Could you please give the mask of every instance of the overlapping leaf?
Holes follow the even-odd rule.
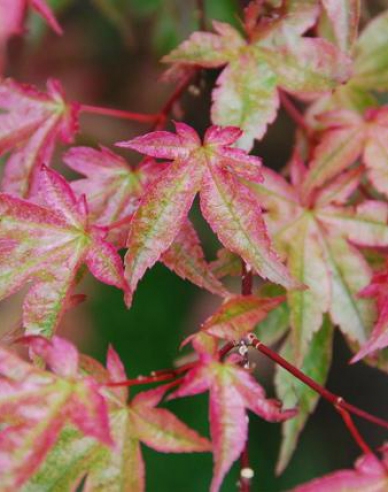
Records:
[[[173,393],[172,397],[180,397],[198,394],[209,390],[209,410],[210,430],[212,438],[214,459],[214,473],[210,491],[218,492],[226,474],[242,452],[247,439],[248,427],[248,420],[246,414],[246,409],[250,410],[266,420],[272,422],[279,422],[295,416],[295,410],[288,410],[282,411],[278,401],[266,399],[264,390],[247,371],[239,367],[231,361],[221,362],[217,360],[217,345],[214,338],[202,332],[200,337],[194,338],[193,343],[201,358],[201,363],[187,374],[183,382],[177,391]]]
[[[123,491],[130,492],[145,492],[145,468],[141,451],[141,442],[159,452],[203,452],[212,450],[208,440],[200,436],[193,430],[189,428],[167,409],[156,408],[168,388],[168,385],[156,389],[140,393],[127,405],[127,392],[121,388],[109,388],[118,393],[116,399],[110,399],[110,408],[109,417],[114,446],[110,448],[103,446],[97,441],[84,436],[73,428],[67,428],[62,434],[57,444],[42,467],[23,490],[27,492],[71,490],[80,478],[86,475],[86,485],[91,491],[103,490],[109,492]],[[125,381],[125,373],[117,354],[111,349],[108,355],[108,367],[111,381]]]
[[[118,144],[155,157],[174,160],[169,167],[160,175],[159,179],[149,186],[133,219],[127,243],[128,251],[125,258],[127,279],[133,292],[147,268],[151,267],[170,246],[181,229],[196,194],[200,191],[202,213],[223,244],[230,250],[238,254],[262,276],[290,288],[297,287],[297,283],[290,278],[286,269],[272,249],[261,214],[260,204],[255,195],[237,179],[241,177],[251,181],[261,181],[260,166],[259,159],[231,146],[241,135],[241,131],[233,127],[224,128],[213,126],[207,130],[202,144],[196,132],[190,127],[182,123],[176,123],[177,134],[166,132],[155,132]]]
[[[31,86],[19,84],[9,79],[0,81],[0,154],[11,152],[6,163],[2,185],[2,190],[11,193],[26,197],[36,190],[37,178],[41,164],[49,164],[57,141],[70,143],[78,129],[78,105],[74,103],[67,103],[61,84],[56,80],[49,80],[47,84],[47,93],[41,92]]]
[[[388,464],[388,454],[386,449],[380,462],[375,455],[365,455],[358,459],[353,470],[344,470],[338,471],[321,478],[313,480],[307,484],[296,487],[292,492],[344,492],[363,492],[367,491],[380,492],[385,492],[388,487],[388,474],[387,470]]]
[[[23,323],[28,333],[40,334],[50,338],[66,308],[82,264],[86,264],[94,276],[100,281],[126,290],[121,260],[114,247],[104,239],[107,233],[105,229],[90,223],[84,196],[77,200],[69,185],[60,175],[43,166],[40,173],[41,198],[46,205],[38,205],[5,193],[0,193],[0,269],[0,299],[5,298],[32,282],[24,303]]]
[[[287,256],[287,264],[292,274],[309,289],[288,292],[294,356],[298,364],[302,362],[313,335],[321,327],[323,314],[328,311],[333,322],[352,340],[362,345],[366,340],[374,321],[374,308],[372,303],[358,297],[358,292],[369,284],[372,273],[366,261],[354,245],[371,246],[384,246],[388,245],[387,206],[384,202],[366,201],[356,206],[345,206],[347,199],[358,186],[360,171],[356,169],[343,174],[339,178],[317,194],[308,204],[299,192],[301,183],[296,183],[292,186],[274,172],[264,169],[264,183],[251,185],[268,211],[266,218],[276,246]]]
[[[142,163],[137,169],[132,169],[122,157],[104,148],[100,150],[84,147],[74,147],[64,155],[64,160],[69,167],[87,177],[72,182],[71,186],[78,195],[86,194],[92,219],[98,224],[110,228],[109,239],[120,247],[125,245],[132,216],[138,207],[142,196],[147,192],[147,187],[160,176],[169,164],[158,164],[154,161]],[[195,284],[217,295],[225,296],[227,291],[214,275],[206,262],[197,233],[191,223],[187,220],[183,224],[181,229],[169,249],[162,255],[161,260],[165,265],[183,278],[188,279]]]
[[[320,186],[351,165],[359,158],[366,165],[368,177],[376,189],[388,196],[388,108],[383,106],[377,109],[366,110],[364,117],[355,111],[347,110],[337,110],[321,115],[319,119],[322,126],[323,135],[319,144],[314,150],[311,166],[302,188],[306,194],[310,193],[313,189]]]
[[[230,25],[218,22],[213,23],[215,33],[196,32],[186,41],[164,58],[164,62],[211,68],[226,67],[217,79],[217,86],[213,93],[212,120],[215,124],[237,126],[244,132],[238,143],[242,148],[251,149],[254,138],[262,139],[268,124],[275,119],[279,103],[278,88],[303,96],[324,92],[332,89],[350,77],[350,60],[332,44],[323,39],[300,37],[304,32],[315,23],[319,11],[317,2],[298,2],[290,1],[267,16],[261,16],[261,9],[253,2],[247,12],[245,23],[246,38]]]
[[[0,433],[0,471],[1,491],[8,492],[18,490],[39,467],[50,449],[55,443],[61,430],[66,424],[71,423],[77,428],[81,435],[91,436],[93,442],[100,442],[104,448],[113,444],[110,434],[108,420],[108,410],[104,399],[100,393],[100,387],[93,378],[78,376],[78,354],[73,345],[62,339],[55,337],[50,342],[45,339],[32,337],[29,341],[33,352],[44,359],[53,372],[44,371],[25,362],[13,353],[2,347],[0,349],[0,411],[2,426]]]
[[[376,351],[383,349],[388,346],[388,274],[387,269],[374,274],[371,283],[360,292],[360,296],[367,298],[376,298],[379,315],[376,325],[375,325],[368,341],[354,357],[351,362],[355,362]]]
[[[337,46],[344,52],[351,52],[357,38],[358,26],[360,14],[360,0],[321,0],[322,5],[328,19],[332,36]]]
[[[254,329],[255,325],[264,320],[270,312],[277,308],[284,300],[284,296],[279,297],[265,298],[252,295],[234,296],[229,299],[211,316],[201,325],[200,337],[204,333],[218,338],[222,340],[238,341]],[[197,335],[192,335],[191,339]]]
[[[312,116],[325,112],[342,108],[363,112],[370,107],[376,107],[378,103],[373,91],[386,91],[388,87],[388,58],[386,48],[388,40],[388,11],[386,11],[371,20],[367,25],[357,40],[354,47],[354,63],[351,77],[345,85],[340,86],[331,94],[324,96],[314,103],[308,112],[310,118],[309,123],[320,126],[318,122]],[[348,3],[354,3],[353,0],[336,1],[330,2],[337,9],[341,8],[341,4]],[[342,35],[348,36],[351,31],[341,30]],[[341,21],[339,19],[338,32]]]

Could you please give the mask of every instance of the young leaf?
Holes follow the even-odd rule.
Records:
[[[86,483],[91,490],[124,490],[130,492],[145,492],[145,467],[141,451],[141,442],[159,452],[203,452],[211,450],[211,443],[189,428],[168,410],[156,407],[160,402],[169,386],[167,385],[153,390],[139,393],[128,406],[125,398],[111,401],[109,417],[114,446],[110,448],[105,447],[95,440],[88,438],[71,428],[67,428],[62,434],[56,445],[39,471],[25,487],[25,492],[37,492],[43,490],[54,490],[58,483],[62,489],[69,490],[76,484],[80,476],[87,476]],[[114,351],[110,349],[108,363],[112,380],[125,380],[121,363]],[[57,462],[61,462],[60,468]]]
[[[345,85],[337,87],[333,93],[325,95],[319,99],[308,109],[308,120],[310,124],[319,127],[319,116],[317,121],[316,116],[324,112],[341,109],[348,109],[362,113],[368,108],[378,106],[378,101],[372,91],[386,91],[388,87],[388,58],[385,47],[388,41],[388,12],[386,11],[371,19],[356,42],[354,48],[354,63],[351,77]],[[339,8],[344,1],[353,3],[353,0],[333,0],[332,4]],[[341,32],[345,34],[346,30]]]
[[[356,461],[354,470],[341,470],[333,473],[321,478],[313,480],[307,484],[296,487],[292,492],[341,492],[345,491],[350,492],[363,492],[369,490],[375,492],[386,492],[388,485],[388,474],[387,470],[388,460],[387,452],[385,449],[383,458],[380,462],[374,455],[364,455]]]
[[[378,191],[388,196],[388,107],[382,107],[378,109],[371,109],[366,111],[364,117],[355,111],[345,110],[332,111],[326,114],[321,115],[319,119],[323,126],[324,133],[319,144],[314,150],[311,166],[303,185],[304,193],[309,193],[352,165],[359,158],[366,165],[368,177]]]
[[[127,287],[123,275],[121,260],[114,247],[104,239],[107,231],[90,223],[84,199],[77,200],[69,185],[60,175],[43,166],[40,173],[41,196],[46,205],[38,205],[4,193],[0,194],[0,229],[1,233],[0,250],[0,298],[4,298],[12,294],[28,283],[33,282],[24,302],[24,325],[28,333],[51,337],[59,322],[76,281],[76,276],[82,265],[86,264],[91,272],[99,280],[127,291]]]
[[[268,421],[273,422],[279,422],[295,416],[295,411],[291,410],[282,411],[277,401],[266,399],[263,388],[257,383],[247,371],[230,362],[221,363],[213,358],[206,351],[200,355],[203,364],[190,371],[177,391],[173,393],[170,397],[180,397],[199,394],[209,389],[209,410],[210,430],[212,438],[214,459],[214,473],[210,491],[219,492],[223,480],[232,465],[238,458],[243,450],[247,438],[248,426],[248,420],[246,414],[246,408]],[[200,343],[196,342],[195,347],[203,350],[207,335],[202,334],[203,339]]]
[[[360,292],[360,296],[366,298],[376,298],[379,315],[376,325],[375,325],[368,341],[354,357],[353,356],[352,362],[356,362],[377,350],[381,350],[388,346],[388,274],[386,269],[374,274],[371,283]]]
[[[201,207],[204,216],[225,246],[233,252],[238,254],[261,275],[292,289],[298,286],[289,276],[287,271],[272,248],[261,215],[259,203],[249,189],[237,179],[238,176],[253,182],[261,181],[259,158],[247,155],[244,151],[230,147],[241,135],[241,131],[233,127],[210,127],[205,134],[203,145],[194,130],[185,124],[176,123],[177,133],[155,132],[118,144],[155,157],[173,159],[171,165],[160,175],[159,179],[150,184],[132,221],[127,243],[128,251],[125,259],[128,282],[133,292],[146,270],[152,266],[171,245],[182,227],[197,191],[200,191]]]
[[[64,155],[64,160],[69,167],[87,177],[70,183],[78,195],[86,194],[92,219],[99,225],[111,228],[108,238],[120,247],[124,246],[130,225],[130,219],[138,207],[142,196],[147,193],[147,187],[154,181],[158,179],[160,175],[170,164],[151,162],[145,162],[136,169],[132,169],[122,157],[104,148],[100,150],[84,147],[74,147]],[[225,296],[227,292],[220,282],[215,278],[206,262],[196,231],[189,221],[185,221],[171,246],[160,258],[165,265],[183,278],[188,279],[195,284],[215,294]]]
[[[200,331],[224,340],[234,341],[242,338],[254,328],[256,324],[262,321],[269,313],[283,302],[285,297],[262,298],[251,295],[249,296],[235,296],[228,300],[211,316],[202,324]]]
[[[346,200],[357,186],[361,173],[356,169],[343,174],[340,178],[315,196],[311,203],[306,205],[297,186],[291,186],[278,175],[268,169],[264,169],[264,184],[249,185],[257,194],[267,211],[266,219],[276,245],[287,256],[287,263],[293,275],[310,288],[305,290],[288,292],[294,356],[297,363],[301,363],[306,355],[312,336],[321,327],[323,314],[328,311],[333,322],[338,325],[347,337],[361,344],[365,342],[374,320],[373,304],[358,297],[359,291],[370,283],[371,270],[365,260],[353,244],[364,246],[384,246],[388,245],[387,206],[382,202],[368,201],[357,206],[345,206]]]
[[[317,5],[294,2],[287,2],[283,10],[274,12],[273,20],[269,17],[256,18],[254,4],[245,21],[246,40],[228,24],[216,22],[212,25],[216,33],[197,32],[162,60],[169,63],[210,68],[227,66],[217,80],[217,87],[213,92],[212,120],[215,124],[237,126],[244,131],[238,143],[242,148],[251,149],[254,138],[261,139],[265,132],[267,125],[275,119],[279,104],[278,87],[302,96],[313,93],[321,93],[332,89],[349,78],[350,60],[333,45],[322,39],[300,37],[314,22],[317,12]]]
[[[19,489],[40,466],[49,450],[53,447],[62,428],[68,423],[72,423],[81,434],[93,437],[94,442],[100,441],[104,445],[112,445],[108,422],[108,410],[104,399],[101,395],[99,386],[91,377],[79,377],[78,372],[78,354],[74,346],[65,340],[56,337],[50,342],[39,337],[30,337],[28,341],[33,352],[45,360],[53,372],[44,371],[25,362],[7,349],[0,347],[0,384],[1,388],[0,411],[2,426],[0,433],[0,476],[2,491],[9,492]]]
[[[19,84],[9,79],[0,81],[0,155],[12,151],[6,163],[2,185],[3,190],[26,198],[36,190],[37,180],[41,164],[48,165],[50,161],[57,141],[71,143],[75,134],[78,130],[78,104],[66,102],[64,92],[59,81],[51,79],[47,84],[47,93],[40,92],[32,86]]]

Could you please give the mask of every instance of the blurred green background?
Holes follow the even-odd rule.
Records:
[[[151,113],[157,112],[173,89],[159,80],[164,68],[159,62],[160,57],[197,27],[196,2],[188,0],[51,0],[51,4],[56,11],[65,33],[62,38],[56,37],[36,15],[30,16],[27,36],[10,42],[7,74],[23,82],[30,82],[42,87],[48,77],[57,77],[62,81],[70,99],[85,103]],[[177,278],[159,263],[142,281],[135,296],[133,307],[128,311],[124,306],[121,292],[87,279],[81,289],[88,292],[88,301],[66,315],[61,332],[75,341],[81,349],[103,361],[109,343],[113,344],[125,363],[129,377],[172,366],[178,356],[179,342],[212,312],[219,302],[216,298]],[[296,484],[341,467],[350,467],[359,453],[340,418],[330,406],[322,401],[302,436],[298,450],[286,472],[280,477],[275,477],[274,470],[280,439],[279,425],[265,423],[252,415],[250,433],[250,450],[252,465],[256,473],[253,490],[257,492],[284,491]],[[200,492],[208,490],[212,464],[210,455],[163,455],[144,448],[147,465],[147,492]],[[377,415],[387,411],[387,382],[384,375],[361,364],[350,367],[346,364],[351,355],[338,334],[335,340],[334,362],[328,386],[354,403]],[[130,138],[147,130],[147,126],[95,116],[82,116],[82,129],[76,144],[112,146],[114,142]],[[293,142],[292,126],[286,115],[281,114],[263,142],[254,149],[269,167],[279,168],[285,164]],[[185,113],[185,120],[201,131],[209,124],[210,89],[216,76],[215,72],[206,74],[200,98],[188,93],[173,110],[177,119]],[[167,404],[186,422],[202,432],[207,433],[207,399],[203,396],[171,402]],[[239,4],[233,0],[207,0],[206,17],[238,23]],[[214,257],[217,242],[194,209],[194,218],[210,259]],[[272,396],[272,364],[260,357],[258,361],[258,378]],[[382,444],[381,430],[360,422],[359,428],[371,446]],[[16,319],[21,300],[16,299],[13,303],[1,306],[3,319],[10,320]],[[238,466],[234,466],[224,483],[223,492],[236,491]],[[129,152],[121,152],[135,164],[139,157]],[[61,165],[61,149],[56,156],[56,167],[66,172]]]

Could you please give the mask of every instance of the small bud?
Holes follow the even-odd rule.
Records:
[[[245,344],[241,344],[239,348],[239,353],[241,356],[245,356],[248,352],[248,348]]]
[[[241,478],[247,480],[251,480],[254,476],[254,470],[250,468],[242,468],[240,472],[240,474]]]

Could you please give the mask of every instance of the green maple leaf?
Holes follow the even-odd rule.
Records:
[[[264,169],[264,184],[251,184],[250,187],[255,190],[267,211],[266,220],[275,244],[285,257],[292,275],[309,288],[304,290],[287,292],[287,297],[290,310],[290,320],[292,335],[293,354],[297,364],[301,364],[308,351],[309,345],[315,332],[321,327],[324,313],[329,313],[331,319],[349,339],[360,344],[365,342],[373,324],[375,313],[373,302],[357,297],[360,290],[370,283],[372,273],[370,267],[355,245],[366,246],[386,246],[388,242],[388,229],[387,225],[388,209],[386,203],[374,201],[366,201],[356,206],[346,205],[348,198],[358,186],[360,175],[360,169],[348,171],[308,201],[300,191],[306,171],[302,169],[300,181],[291,185],[273,171]],[[292,166],[302,166],[299,160],[295,159]]]
[[[254,12],[254,7],[247,13],[245,21],[245,37],[230,25],[218,22],[213,23],[215,33],[196,32],[162,60],[169,63],[208,68],[226,67],[219,76],[216,87],[213,92],[212,119],[213,123],[226,126],[231,125],[241,128],[244,133],[238,143],[242,148],[251,149],[254,138],[261,139],[266,131],[267,125],[275,119],[279,105],[279,88],[303,96],[320,93],[333,89],[339,84],[345,82],[350,76],[350,60],[332,44],[322,38],[308,38],[301,35],[316,22],[317,10],[316,2],[287,2],[286,10],[277,11],[277,16],[259,17]]]

